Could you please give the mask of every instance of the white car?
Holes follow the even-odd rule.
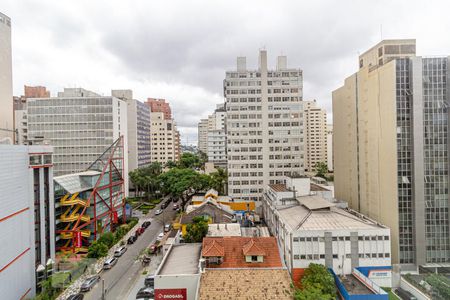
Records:
[[[115,257],[119,257],[123,255],[127,250],[128,249],[124,246],[123,246],[119,247],[119,248],[115,250],[114,255]]]
[[[155,240],[160,241],[163,239],[164,235],[164,234],[162,231],[157,237],[158,238]]]
[[[163,211],[160,209],[159,209],[155,211],[155,215],[160,215]]]

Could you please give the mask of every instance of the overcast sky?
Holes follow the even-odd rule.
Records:
[[[384,1],[343,0],[327,1],[256,1],[206,0],[202,1],[98,0],[1,0],[0,11],[12,18],[14,95],[23,95],[23,85],[45,85],[54,95],[65,87],[81,87],[109,96],[111,89],[133,89],[135,99],[143,101],[148,97],[165,98],[170,102],[174,117],[181,131],[183,144],[197,142],[197,122],[212,112],[216,104],[223,102],[223,80],[225,71],[235,69],[236,56],[247,56],[247,68],[256,68],[259,48],[266,47],[270,66],[275,67],[276,55],[288,55],[288,66],[304,69],[304,100],[317,99],[318,104],[327,109],[331,123],[331,92],[342,84],[345,78],[357,70],[357,56],[384,38],[417,38],[417,55],[450,55],[450,34],[449,1]]]

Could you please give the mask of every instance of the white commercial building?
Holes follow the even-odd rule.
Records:
[[[57,176],[84,171],[106,150],[122,135],[124,136],[124,148],[128,150],[127,131],[127,102],[111,96],[101,96],[93,92],[78,88],[65,88],[63,92],[58,93],[58,97],[44,98],[28,98],[27,103],[28,137],[30,144],[48,144],[54,146],[54,172]],[[124,151],[125,181],[128,185],[128,152]],[[127,185],[125,190],[129,191]]]
[[[311,262],[325,265],[333,269],[336,274],[351,274],[354,267],[391,266],[391,248],[390,229],[352,210],[339,208],[339,204],[330,199],[323,198],[329,194],[324,187],[311,184],[308,178],[286,178],[287,184],[269,185],[266,189],[263,202],[263,212],[266,223],[272,233],[278,240],[282,256],[293,278],[298,279]]]
[[[198,299],[199,282],[201,277],[200,266],[200,262],[202,243],[187,243],[185,244],[172,244],[169,248],[155,274],[154,284],[155,292],[155,299],[174,299],[193,300]]]
[[[329,171],[333,171],[334,168],[333,163],[333,126],[332,124],[328,124],[327,127],[327,163],[328,169]]]
[[[13,138],[14,127],[13,116],[13,105],[12,82],[12,61],[11,38],[11,19],[7,16],[1,13],[0,14],[0,143],[13,144],[14,139]]]
[[[226,132],[225,127],[226,117],[226,113],[224,104],[218,104],[215,112],[208,117],[207,147],[207,151],[208,161],[214,163],[214,165],[219,167],[226,168],[227,166],[226,139]]]
[[[237,57],[237,70],[226,72],[226,77],[224,81],[224,95],[226,99],[226,119],[228,167],[228,187],[230,196],[247,200],[261,200],[264,186],[281,182],[283,177],[290,174],[304,174],[305,146],[304,120],[302,102],[302,70],[287,67],[287,56],[280,56],[277,60],[277,66],[275,70],[268,70],[266,50],[261,50],[259,56],[259,68],[255,70],[247,70],[245,57]]]
[[[52,265],[55,258],[55,236],[52,153],[52,146],[28,146],[0,145],[0,243],[1,247],[0,264],[0,290],[2,299],[22,299],[35,297],[36,289],[36,281],[45,277],[46,267]],[[38,270],[43,272],[37,274]]]
[[[198,124],[198,150],[206,154],[207,152],[207,148],[208,128],[208,119],[201,119],[199,123]]]
[[[150,132],[150,110],[149,106],[137,100],[133,99],[133,92],[130,90],[112,90],[112,96],[127,102],[127,108],[128,158],[128,172],[132,171],[138,168],[144,167],[150,164],[151,139]]]
[[[311,101],[304,101],[304,107],[306,123],[306,163],[305,167],[306,171],[315,173],[315,168],[317,163],[328,163],[328,157],[327,120],[327,115],[325,110],[317,106],[316,100]]]
[[[151,162],[159,162],[165,164],[170,161],[174,162],[178,161],[179,157],[179,135],[174,119],[165,119],[164,112],[150,112],[151,125],[150,129],[151,135]]]

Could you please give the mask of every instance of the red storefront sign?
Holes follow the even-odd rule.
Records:
[[[82,238],[81,231],[77,231],[76,234],[76,239],[75,243],[76,247],[81,247],[82,245]]]
[[[184,287],[183,289],[155,289],[155,300],[187,300],[187,291]]]

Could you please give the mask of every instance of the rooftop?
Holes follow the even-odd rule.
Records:
[[[268,186],[274,191],[277,192],[289,192],[290,190],[286,188],[286,185],[284,184],[272,184]]]
[[[241,236],[241,228],[240,224],[236,223],[226,223],[224,224],[209,224],[208,227],[208,231],[207,236],[215,237],[232,236]]]
[[[223,258],[221,265],[209,264],[207,268],[281,268],[282,264],[279,253],[276,238],[272,237],[205,237],[203,240],[203,245],[202,256],[222,256]],[[260,255],[264,256],[263,262],[246,262],[245,255],[256,256]],[[223,249],[223,255],[212,255],[210,250],[213,244],[217,245],[217,248]]]
[[[200,284],[199,299],[202,300],[212,299],[216,300],[227,299],[292,299],[292,291],[290,286],[291,280],[287,269],[254,269],[236,270],[208,269],[201,277]]]
[[[364,218],[353,211],[341,209],[333,206],[335,205],[322,198],[317,196],[303,196],[297,198],[300,204],[277,209],[281,218],[292,230],[296,230],[300,229],[305,230],[324,230],[347,229],[375,229],[384,228],[383,226],[368,218]]]
[[[97,171],[91,170],[86,171],[54,177],[54,181],[56,182],[67,191],[72,194],[79,192],[85,191],[93,188],[96,182],[90,182],[83,177],[88,177],[97,176],[102,173]]]
[[[199,274],[199,262],[201,251],[202,244],[198,243],[187,243],[185,244],[173,245],[170,251],[167,253],[165,258],[164,258],[157,275],[170,275],[193,274]]]
[[[257,227],[241,227],[241,236],[250,237],[269,237],[271,236],[269,231],[267,227],[263,226],[259,226]]]

